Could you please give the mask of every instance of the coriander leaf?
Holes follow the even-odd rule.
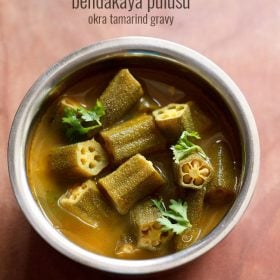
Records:
[[[169,209],[168,211],[162,199],[160,200],[155,200],[151,199],[154,204],[159,210],[162,216],[157,219],[157,220],[162,226],[162,231],[172,231],[176,234],[180,234],[181,233],[188,228],[191,228],[192,225],[190,223],[187,217],[187,203],[180,200],[177,201],[172,199],[170,201]]]
[[[157,220],[162,226],[161,230],[164,231],[168,231],[172,230],[176,235],[181,234],[186,228],[185,226],[178,224],[173,224],[169,219],[165,217],[160,217],[162,218],[158,218]]]
[[[77,108],[66,108],[64,112],[64,116],[62,118],[62,122],[65,126],[66,135],[72,142],[76,142],[84,136],[89,132],[98,127],[102,125],[101,121],[101,117],[105,115],[105,110],[101,102],[97,99],[96,105],[90,110],[87,109],[81,106]]]
[[[187,216],[187,210],[186,212],[187,207],[187,203],[185,201],[183,204],[182,200],[178,200],[178,202],[172,199],[170,200],[171,204],[169,207],[169,208],[175,212],[176,212],[181,215],[183,219],[187,220],[188,219]]]
[[[101,102],[98,99],[96,103],[96,104],[92,110],[88,110],[83,107],[82,106],[79,110],[80,115],[81,113],[81,119],[82,119],[86,122],[90,122],[95,121],[100,125],[101,125],[100,118],[105,115],[105,111],[103,106]]]
[[[165,205],[162,199],[160,200],[153,200],[152,198],[152,201],[155,205],[160,211],[162,213],[167,211],[165,207]]]
[[[189,139],[190,138],[200,139],[198,132],[192,131],[193,132],[184,131],[181,135],[178,141],[175,145],[170,148],[173,152],[173,159],[175,163],[179,163],[179,161],[194,153],[198,153],[207,160],[207,157],[205,153],[201,147],[191,142]]]

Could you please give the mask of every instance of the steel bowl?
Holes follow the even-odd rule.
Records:
[[[8,149],[8,164],[11,183],[18,202],[27,219],[36,231],[54,248],[66,256],[87,266],[109,272],[127,274],[144,274],[158,272],[174,268],[189,262],[207,252],[216,245],[230,232],[240,219],[247,207],[253,194],[259,171],[260,153],[258,133],[254,118],[249,106],[240,90],[227,74],[211,61],[195,51],[180,45],[160,39],[144,37],[123,37],[100,42],[81,49],[67,56],[51,67],[34,83],[22,101],[16,114],[11,128]],[[234,118],[239,131],[243,155],[242,164],[241,189],[234,203],[217,227],[201,240],[185,250],[162,257],[145,260],[122,260],[107,257],[90,252],[78,246],[69,240],[54,228],[43,213],[33,196],[28,182],[26,160],[29,135],[35,118],[45,102],[53,95],[52,89],[63,85],[73,74],[92,65],[118,57],[118,58],[131,56],[140,57],[155,57],[160,60],[178,64],[182,67],[200,77],[214,87]]]

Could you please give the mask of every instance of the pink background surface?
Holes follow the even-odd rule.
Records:
[[[27,222],[16,203],[9,181],[6,159],[6,152],[9,130],[16,110],[26,92],[38,76],[59,59],[72,51],[100,40],[121,36],[134,35],[154,36],[170,40],[195,49],[211,59],[227,72],[239,86],[244,93],[254,113],[260,134],[262,158],[260,175],[255,194],[249,208],[239,224],[230,235],[211,251],[191,263],[159,276],[151,276],[151,279],[232,279],[280,279],[280,245],[279,241],[280,225],[280,177],[279,173],[280,153],[280,84],[279,80],[280,58],[280,0],[274,0],[231,0],[191,1],[191,10],[186,12],[163,11],[156,14],[176,15],[174,26],[153,27],[145,26],[87,25],[87,16],[93,11],[72,11],[70,1],[16,0],[0,1],[0,184],[0,279],[63,279],[67,277],[74,279],[108,279],[109,275],[83,266],[72,261],[58,253],[39,237]]]

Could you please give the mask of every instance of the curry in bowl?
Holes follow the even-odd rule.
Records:
[[[233,119],[221,100],[216,99],[214,90],[211,86],[191,78],[185,73],[178,74],[166,68],[139,64],[120,65],[117,64],[82,76],[73,84],[65,88],[42,109],[31,134],[27,163],[29,181],[33,194],[42,210],[54,227],[70,240],[89,251],[110,257],[128,259],[142,259],[159,257],[187,248],[207,235],[223,218],[231,206],[238,192],[240,183],[241,150],[239,136]]]

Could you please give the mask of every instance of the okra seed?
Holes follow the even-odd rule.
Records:
[[[193,166],[197,168],[200,166],[200,162],[198,160],[194,160],[192,163]]]
[[[202,177],[199,177],[194,179],[194,184],[197,186],[202,185],[204,181]]]
[[[100,159],[102,159],[100,155],[95,155],[94,157],[94,161],[95,160],[98,162],[102,160]]]
[[[169,110],[176,109],[176,106],[174,105],[170,105],[172,106],[168,106],[168,108]]]
[[[189,166],[186,164],[185,163],[182,167],[183,174],[184,173],[185,173],[189,171]]]
[[[88,150],[91,152],[94,152],[95,151],[94,147],[90,146],[89,146]]]
[[[204,167],[204,168],[200,170],[200,174],[206,176],[208,176],[210,172],[208,168]]]
[[[178,111],[180,111],[184,109],[184,107],[183,106],[179,106],[175,109]]]
[[[186,184],[192,183],[191,182],[192,179],[189,174],[187,174],[183,176],[183,182]]]

